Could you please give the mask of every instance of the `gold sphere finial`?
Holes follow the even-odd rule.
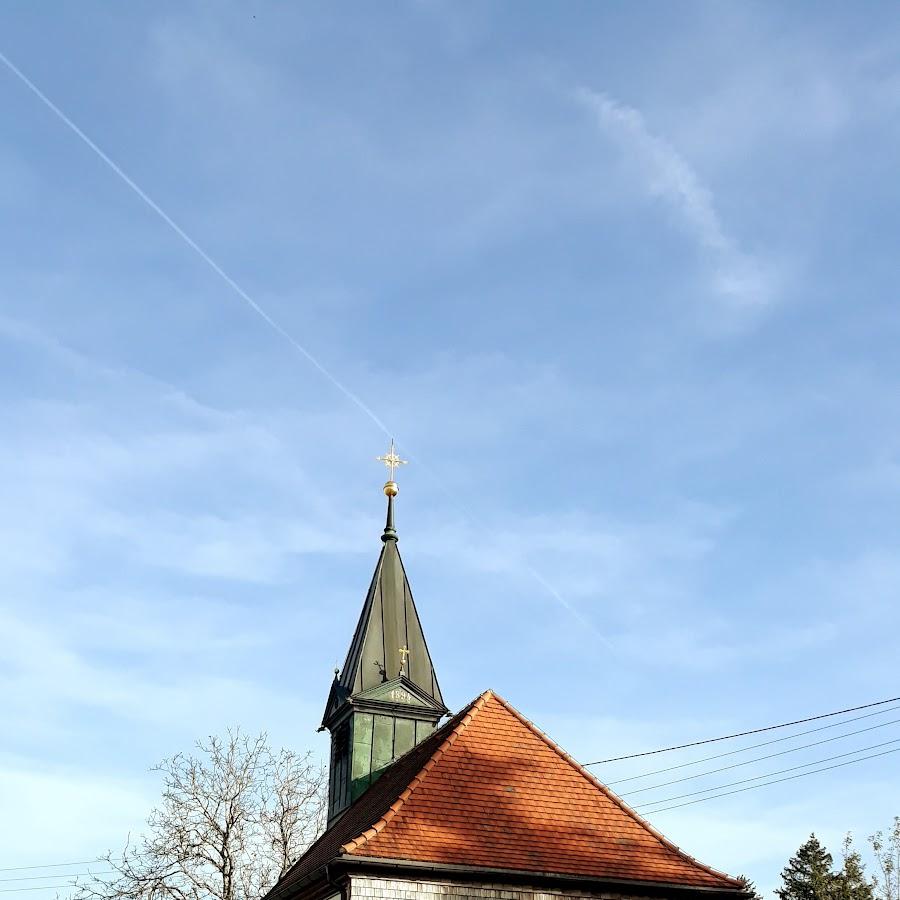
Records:
[[[392,480],[388,480],[385,484],[383,489],[386,496],[391,497],[396,497],[399,491],[397,483]]]

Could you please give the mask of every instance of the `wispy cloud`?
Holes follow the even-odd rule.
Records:
[[[23,764],[0,762],[0,842],[6,860],[14,860],[17,865],[42,864],[58,859],[56,847],[65,847],[68,858],[88,860],[108,849],[120,849],[128,832],[142,825],[153,799],[152,794],[137,780],[88,775],[83,772],[39,770]],[[86,871],[85,866],[71,871]]]
[[[881,296],[884,324],[897,319],[872,270],[889,272],[891,181],[871,162],[895,156],[894,53],[851,67],[821,44],[815,28],[787,28],[783,11],[755,30],[711,10],[682,29],[642,29],[659,68],[645,79],[616,16],[581,16],[556,54],[527,16],[510,29],[506,15],[429,3],[406,17],[374,15],[344,34],[343,23],[282,8],[250,21],[244,8],[137,20],[145,52],[108,56],[109,40],[72,59],[65,28],[29,27],[16,54],[44,60],[39,81],[284,326],[389,419],[423,464],[404,471],[400,524],[404,557],[452,705],[493,683],[571,749],[594,758],[769,722],[874,696],[890,676],[898,575],[891,538],[898,494],[879,488],[844,509],[839,472],[877,458],[863,476],[896,488],[896,446],[875,420],[891,421],[896,388],[890,348],[870,380],[838,389],[847,354],[872,352],[865,317]],[[380,544],[375,429],[255,319],[76,143],[48,154],[65,135],[26,91],[9,91],[18,117],[41,127],[19,130],[15,154],[0,149],[0,203],[12,208],[3,273],[5,316],[0,322],[5,377],[0,449],[0,570],[3,574],[0,710],[22,764],[0,758],[0,805],[17,831],[0,839],[21,864],[47,828],[16,807],[67,806],[49,840],[70,855],[113,820],[111,844],[143,819],[145,800],[104,777],[134,772],[228,722],[292,731],[285,743],[309,747],[333,661],[344,650]],[[877,816],[877,798],[790,809],[806,781],[785,790],[661,814],[659,824],[704,860],[751,874],[766,886],[814,821],[840,829],[851,807]],[[751,323],[786,295],[784,275],[817,252],[843,264],[818,267],[777,329],[722,352],[681,329],[686,267],[705,323]],[[829,281],[853,269],[852,302],[827,309]],[[625,227],[632,211],[662,224],[631,241]],[[879,196],[886,223],[866,230],[858,213]],[[559,603],[570,605],[614,643],[615,657]],[[809,554],[848,557],[844,566],[809,567]],[[831,797],[857,773],[808,790]],[[572,99],[573,70],[582,84],[609,87]]]
[[[754,255],[743,250],[726,228],[717,210],[713,193],[687,159],[665,138],[653,132],[640,111],[617,101],[605,93],[582,88],[576,92],[577,99],[592,112],[603,132],[620,147],[629,164],[635,168],[646,195],[664,201],[674,213],[681,228],[693,238],[710,268],[712,289],[734,312],[746,314],[767,307],[776,299],[777,287],[771,267]]]

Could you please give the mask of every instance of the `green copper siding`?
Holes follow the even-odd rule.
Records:
[[[372,773],[378,773],[393,760],[393,730],[394,720],[389,716],[375,715],[374,720],[374,730],[372,760]]]
[[[351,801],[356,799],[368,788],[370,781],[372,754],[373,724],[373,715],[368,713],[360,713],[354,716],[352,765],[351,776]]]
[[[350,781],[349,777],[350,761],[350,722],[344,722],[332,736],[332,746],[329,789],[329,816],[333,816],[348,805],[350,801]]]
[[[394,741],[394,750],[393,754],[395,759],[412,749],[415,742],[415,722],[410,719],[398,719],[395,720]]]
[[[435,729],[430,722],[359,712],[352,717],[352,751],[350,763],[350,796],[338,789],[336,798],[337,803],[346,805],[359,797],[380,775],[392,762],[410,750]]]

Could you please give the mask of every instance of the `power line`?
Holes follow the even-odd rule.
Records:
[[[76,885],[50,885],[33,887],[17,888],[8,888],[0,889],[0,893],[19,892],[42,890],[64,890],[71,887],[76,887]]]
[[[747,791],[793,780],[810,775],[827,771],[899,752],[900,748],[894,748],[832,765],[775,779],[759,784],[751,785],[713,794],[709,796],[691,800],[670,806],[661,807],[657,804],[668,803],[674,800],[682,799],[714,791],[719,791],[723,788],[739,785],[745,785],[749,782],[789,772],[795,772],[800,769],[830,761],[892,744],[897,743],[900,739],[893,740],[884,742],[822,759],[781,770],[726,784],[659,800],[637,806],[636,809],[645,809],[652,806],[657,808],[648,811],[645,815],[652,815],[656,813],[672,810]],[[5,871],[17,871],[90,864],[101,860],[90,860],[65,863],[46,864],[39,866],[7,867],[0,868],[0,872]],[[18,892],[38,890],[57,889],[68,887],[68,885],[46,885],[35,887],[0,889],[0,893]],[[852,735],[894,723],[889,721],[868,729],[864,729],[811,744],[806,746],[812,746]],[[88,874],[108,874],[108,872],[89,873],[66,873],[56,876],[35,876],[35,878],[72,878]],[[24,878],[0,879],[0,881],[13,881],[32,880],[25,876]],[[764,759],[784,754],[779,753],[759,758]],[[869,716],[864,716],[848,721],[855,721]],[[692,777],[699,777],[703,774],[713,774],[713,771]],[[793,750],[805,749],[805,747],[800,747]],[[661,787],[666,785],[657,785],[654,787]],[[747,762],[760,761],[758,760],[751,760]],[[858,709],[867,707],[855,707]],[[682,781],[691,779],[679,779]],[[879,704],[869,704],[869,706]],[[676,782],[667,782],[667,784]],[[639,792],[635,791],[631,794]]]
[[[646,815],[653,815],[660,812],[676,809],[739,793],[788,781],[872,759],[894,753],[900,752],[900,748],[895,748],[853,760],[847,761],[818,769],[759,784],[741,788],[707,797],[697,799],[678,804],[649,811]]]
[[[801,769],[875,749],[893,744],[900,743],[899,738],[855,750],[822,759],[753,777],[732,782],[655,801],[650,801],[637,808],[642,808],[707,793],[725,788],[743,784]]]
[[[0,878],[0,882],[12,882],[37,880],[61,879],[78,877],[86,875],[97,875],[108,874],[114,871],[110,869],[97,872],[83,872],[67,873],[56,875],[41,875],[20,877],[8,878]]]
[[[732,739],[805,723],[890,703],[900,701],[900,696],[883,700],[792,721],[712,738],[636,753],[585,763],[586,766],[598,765],[635,758],[648,756]]]
[[[900,708],[900,705],[838,722],[794,733],[790,735],[761,742],[741,748],[704,757],[691,761],[659,769],[620,779],[604,782],[608,785],[615,785],[639,779],[680,769],[705,762],[730,756],[778,743],[795,739],[795,738],[842,726],[854,722],[889,713]]]
[[[691,780],[695,780],[703,777],[768,759],[792,753],[877,729],[899,723],[900,719],[897,719],[832,737],[774,753],[764,755],[740,762],[661,783],[619,794],[623,797],[631,796],[635,794],[653,790],[666,786]]]
[[[34,865],[15,867],[8,867],[0,868],[0,872],[13,871],[17,871],[74,866],[79,865],[89,865],[104,861],[100,859],[87,860],[39,865]]]

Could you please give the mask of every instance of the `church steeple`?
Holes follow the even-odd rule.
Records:
[[[391,476],[383,488],[389,502],[381,552],[343,668],[335,674],[322,725],[332,733],[332,746],[329,791],[329,824],[379,777],[387,766],[430,734],[446,710],[408,581],[398,549],[398,538],[394,523],[394,501],[399,489],[393,478],[395,468],[405,463],[396,455],[392,441],[390,453],[377,459],[389,467]]]

